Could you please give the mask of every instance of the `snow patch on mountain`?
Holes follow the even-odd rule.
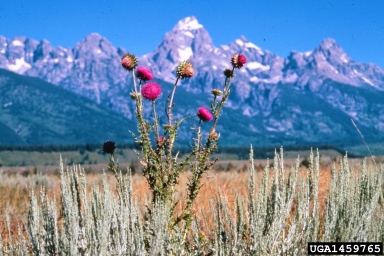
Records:
[[[253,48],[257,50],[261,50],[261,48],[250,42],[246,43],[243,45],[248,48]]]
[[[255,83],[259,81],[259,78],[255,76],[254,76],[249,79],[251,82],[255,82]]]
[[[313,51],[308,51],[306,52],[305,52],[302,54],[306,57],[307,57],[311,55]]]
[[[350,59],[347,54],[342,54],[340,57],[340,59],[343,61],[341,62],[347,63],[351,60]]]
[[[226,45],[222,45],[221,48],[226,51],[227,51],[231,48],[230,47]]]
[[[179,21],[177,25],[177,28],[180,30],[194,30],[199,29],[204,27],[200,24],[198,22],[196,18],[192,16],[193,17],[187,17],[184,19]]]
[[[375,85],[371,82],[373,81],[371,81],[365,77],[364,76],[360,77],[367,83],[373,86]]]
[[[9,70],[19,74],[23,74],[26,71],[31,68],[31,65],[29,63],[25,62],[24,58],[19,58],[21,59],[15,59],[15,63],[13,64],[8,64],[7,67]]]
[[[8,102],[4,104],[3,107],[6,108],[12,105],[14,103],[10,102]]]
[[[189,31],[185,31],[183,34],[189,37],[194,38],[194,35]]]
[[[14,40],[12,43],[12,45],[17,46],[24,47],[24,43],[19,40]]]
[[[257,53],[261,54],[259,55],[264,55],[264,52],[261,50],[262,49],[251,42],[246,42],[248,43],[244,43],[244,46],[247,48],[251,48],[256,49]]]
[[[246,106],[243,110],[242,114],[249,117],[252,117],[252,113],[250,112],[252,112],[252,108],[250,106]]]
[[[191,47],[187,47],[183,49],[178,49],[179,59],[179,61],[182,61],[190,59],[193,55],[192,49]]]
[[[268,65],[262,65],[261,63],[257,62],[250,62],[246,64],[246,68],[250,69],[251,70],[259,69],[260,70],[265,71],[270,69],[270,66]]]
[[[241,41],[243,40],[238,39],[234,41],[239,45],[242,46],[245,44]]]

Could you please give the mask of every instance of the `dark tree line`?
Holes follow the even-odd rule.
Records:
[[[18,146],[12,145],[0,145],[0,151],[17,151],[40,152],[54,152],[77,151],[81,152],[90,151],[90,152],[97,151],[101,151],[103,146],[102,144],[96,144],[86,143],[88,144],[66,145],[22,145]],[[228,146],[224,147],[220,147],[216,153],[221,154],[227,154],[236,155],[239,160],[244,160],[249,159],[249,153],[250,147],[245,147]],[[280,146],[270,146],[266,147],[253,147],[254,157],[260,159],[273,158],[275,149],[279,150]],[[288,145],[283,147],[285,151],[310,151],[311,146],[305,145]],[[344,155],[346,151],[342,149],[332,145],[318,145],[312,147],[315,151],[316,149],[323,150],[334,150],[338,152],[342,155]],[[135,144],[130,143],[128,144],[117,144],[116,147],[118,149],[134,149],[139,150],[141,145]],[[191,150],[187,148],[178,148],[176,152],[179,151],[181,155],[188,153]],[[354,154],[348,153],[349,157],[355,158],[360,156]]]
[[[103,145],[104,144],[95,144],[87,143],[87,144],[65,145],[0,145],[0,151],[12,151],[45,152],[55,152],[76,151],[89,151],[93,152],[94,151],[101,150]],[[139,149],[139,145],[129,144],[119,144],[118,147],[120,149]]]
[[[342,155],[345,155],[346,150],[337,147],[332,145],[318,145],[314,146],[304,145],[289,145],[283,146],[284,152],[291,151],[306,151],[310,152],[311,148],[316,152],[316,149],[321,150],[334,150]],[[216,153],[221,154],[227,154],[236,155],[239,160],[245,160],[249,159],[249,155],[250,147],[237,147],[235,146],[231,147],[225,146],[227,147],[220,147]],[[280,146],[270,146],[266,147],[253,147],[253,152],[254,158],[260,159],[264,159],[268,158],[272,159],[274,157],[275,149],[279,152]],[[181,154],[186,154],[189,150],[186,148],[180,148],[179,150]],[[355,154],[352,154],[348,152],[348,156],[352,158],[363,157]]]

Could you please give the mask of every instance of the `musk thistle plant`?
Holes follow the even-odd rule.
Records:
[[[173,102],[179,80],[191,78],[195,73],[192,63],[186,60],[179,63],[175,72],[176,79],[172,91],[168,97],[165,107],[165,114],[167,118],[167,123],[161,124],[156,111],[156,100],[160,97],[162,90],[159,84],[152,81],[153,75],[149,68],[141,66],[137,67],[137,58],[132,54],[125,54],[121,60],[122,67],[131,72],[134,86],[130,95],[135,105],[135,114],[138,124],[138,135],[133,134],[135,142],[141,146],[142,154],[138,154],[143,174],[149,185],[152,195],[152,205],[162,204],[170,210],[168,226],[170,232],[178,228],[183,228],[183,241],[185,242],[187,232],[191,226],[193,213],[192,208],[201,187],[201,179],[203,174],[212,168],[218,159],[211,161],[209,157],[216,150],[220,136],[215,130],[221,113],[231,91],[230,86],[235,69],[240,69],[246,62],[245,56],[241,54],[234,54],[230,61],[232,68],[224,70],[225,81],[222,88],[217,88],[212,90],[213,99],[210,100],[210,109],[198,106],[195,118],[199,120],[194,139],[194,145],[189,153],[182,160],[178,160],[178,153],[173,151],[178,129],[186,118],[193,118],[189,115],[177,121],[173,116],[173,110],[175,106]],[[177,204],[174,200],[175,187],[179,180],[180,173],[184,171],[186,167],[190,167],[192,175],[187,187],[186,205],[177,216],[174,211]],[[110,154],[110,163],[109,168],[117,178],[117,168],[115,164],[111,142],[106,142],[104,151]],[[144,115],[144,105],[148,104],[143,99],[151,101],[152,109],[152,119]],[[208,136],[204,137],[200,129],[202,125],[209,125],[209,121],[211,126]],[[137,84],[138,82],[140,90],[138,92]]]

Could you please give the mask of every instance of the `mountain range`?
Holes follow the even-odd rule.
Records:
[[[109,139],[118,141],[124,143],[131,141],[131,136],[127,134],[128,130],[135,130],[135,124],[114,111],[102,106],[91,100],[37,78],[22,76],[0,68],[0,93],[1,97],[0,114],[0,144],[5,145],[31,145],[56,144],[63,145],[72,144],[101,143]]]
[[[191,79],[184,79],[176,91],[176,119],[189,114],[194,115],[198,106],[209,106],[210,91],[214,88],[221,89],[224,79],[223,70],[230,66],[230,58],[235,53],[245,54],[248,63],[237,72],[232,84],[233,90],[225,109],[218,130],[222,136],[220,144],[225,145],[268,145],[309,143],[314,144],[334,144],[340,146],[360,144],[361,137],[351,121],[352,118],[368,143],[384,141],[384,70],[373,64],[365,64],[352,60],[336,41],[330,38],[325,39],[311,51],[305,52],[292,51],[287,57],[281,57],[259,47],[242,36],[227,45],[215,46],[209,34],[195,17],[186,17],[178,22],[164,37],[156,49],[143,56],[139,56],[139,65],[151,68],[157,81],[163,86],[163,94],[157,103],[162,110],[175,79],[175,69],[180,61],[189,60],[194,64],[195,74]],[[79,42],[72,48],[54,47],[46,40],[37,41],[26,37],[17,37],[10,39],[0,36],[0,68],[28,77],[36,77],[78,97],[89,100],[102,109],[123,117],[130,123],[134,120],[133,107],[129,94],[132,88],[131,76],[121,67],[120,57],[129,51],[121,47],[116,48],[107,39],[96,33],[92,33]],[[191,132],[190,127],[198,122],[192,118],[181,130],[179,136],[186,143]],[[14,131],[18,123],[5,122],[3,113],[0,117],[0,125]],[[4,99],[3,94],[0,98],[0,111],[4,111],[5,107],[12,99]],[[4,80],[7,74],[0,72],[0,81]]]

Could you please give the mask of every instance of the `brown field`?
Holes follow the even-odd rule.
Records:
[[[26,234],[25,226],[27,222],[28,209],[29,205],[29,195],[32,187],[38,195],[41,186],[44,186],[47,190],[48,195],[56,195],[57,202],[60,202],[59,198],[60,194],[60,180],[57,166],[49,166],[40,168],[30,167],[6,167],[0,168],[0,206],[2,210],[0,221],[0,233],[4,240],[8,240],[9,236],[16,237],[19,224],[22,232]],[[201,216],[201,211],[210,212],[209,199],[215,199],[218,195],[218,190],[221,190],[223,199],[228,205],[231,210],[235,199],[235,193],[244,198],[248,197],[248,181],[249,173],[246,171],[249,166],[249,161],[221,161],[216,164],[215,169],[204,175],[202,182],[203,186],[196,201],[194,208],[197,217]],[[138,173],[133,176],[133,189],[134,197],[138,199],[138,204],[144,209],[145,203],[150,201],[150,192],[144,177]],[[324,201],[330,178],[330,168],[331,160],[327,158],[322,158],[320,162],[322,164],[319,177],[319,195],[322,209],[324,205]],[[85,166],[87,174],[87,183],[89,188],[94,184],[100,184],[102,177],[99,171],[107,167],[105,165]],[[185,203],[185,195],[186,184],[191,173],[187,171],[180,176],[180,183],[177,187],[176,198],[179,202],[176,212],[179,212],[181,208]],[[256,180],[256,190],[260,183],[266,160],[255,160]],[[362,159],[350,160],[350,165],[353,170],[359,170],[361,165]],[[294,164],[296,159],[292,158],[288,158],[284,160],[287,165],[287,172],[290,166]],[[209,237],[212,222],[207,224],[202,223],[206,232]],[[107,173],[107,177],[112,187],[116,183],[115,178],[111,175]],[[306,175],[307,171],[306,167],[301,166],[299,170],[300,175]],[[6,215],[9,215],[10,233],[8,231],[6,219]],[[375,162],[382,162],[384,158],[377,158]],[[98,170],[94,174],[92,170]],[[127,167],[122,165],[123,168]]]

